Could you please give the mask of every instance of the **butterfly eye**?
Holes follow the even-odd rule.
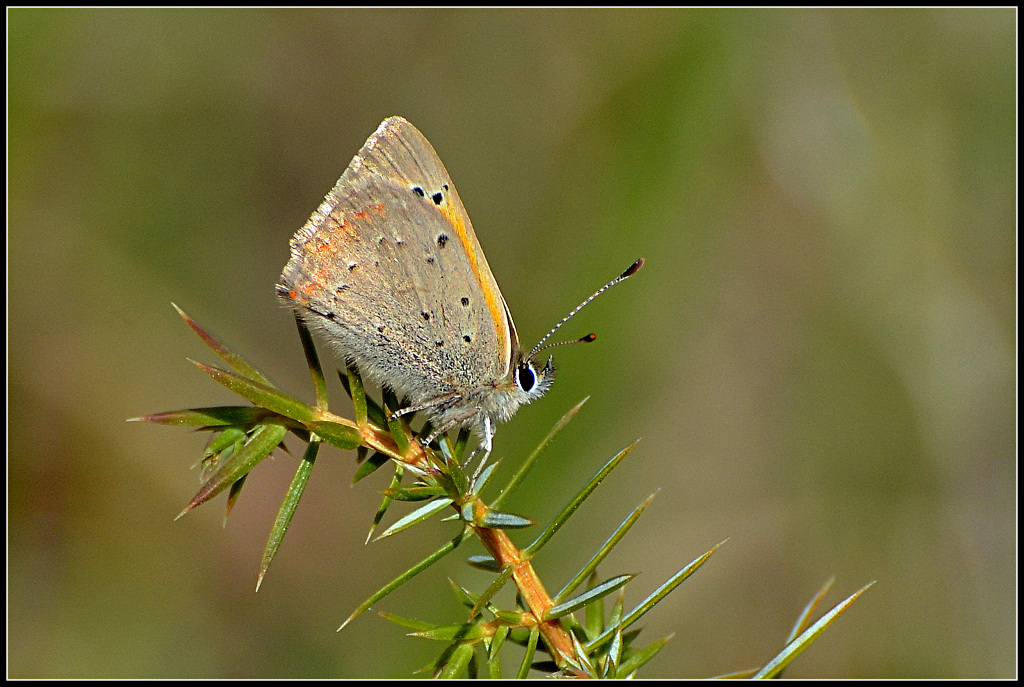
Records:
[[[536,383],[536,374],[528,362],[521,362],[518,366],[515,373],[515,378],[517,386],[524,392],[530,392],[534,387]]]

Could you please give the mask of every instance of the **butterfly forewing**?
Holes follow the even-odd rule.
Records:
[[[356,362],[364,373],[384,382],[419,405],[452,392],[461,394],[507,378],[513,346],[518,346],[503,301],[455,188],[433,149],[420,132],[402,118],[387,119],[364,146],[318,210],[292,240],[292,256],[283,273],[279,293],[308,316],[307,321],[326,332],[342,354]]]

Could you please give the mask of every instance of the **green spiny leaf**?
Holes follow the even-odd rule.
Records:
[[[502,679],[502,673],[499,652],[509,631],[507,626],[502,625],[498,627],[488,646],[488,677],[495,680]]]
[[[459,603],[469,608],[473,608],[477,602],[477,597],[463,587],[459,585],[449,577],[448,582]]]
[[[471,612],[471,617],[475,617],[486,604],[488,604],[495,594],[502,589],[511,577],[514,570],[514,565],[508,565],[503,568],[498,576],[479,598],[473,606]]]
[[[636,522],[658,492],[654,492],[632,512],[618,527],[615,531],[591,558],[583,568],[556,595],[553,600],[555,604],[561,603],[586,579],[590,577],[592,573]]]
[[[436,485],[416,485],[394,489],[387,489],[384,493],[395,500],[399,501],[414,502],[426,500],[439,496],[443,496],[446,493],[443,487]]]
[[[223,369],[203,364],[195,361],[190,361],[215,380],[236,393],[257,405],[302,423],[309,422],[316,419],[316,410],[307,404],[282,392],[275,388]]]
[[[172,303],[173,306],[189,327],[223,360],[233,369],[245,377],[258,382],[270,388],[277,388],[270,380],[257,369],[227,347],[205,329],[199,325],[178,306]]]
[[[375,452],[369,459],[359,465],[353,476],[353,485],[374,472],[390,460],[388,456],[379,452]]]
[[[243,448],[221,464],[217,470],[203,485],[186,507],[177,517],[179,518],[184,514],[212,498],[246,474],[277,447],[287,432],[286,427],[278,421],[266,420],[258,425]]]
[[[387,423],[385,413],[377,403],[366,395],[365,388],[357,369],[349,366],[344,376],[339,372],[339,377],[346,392],[352,398],[357,425],[361,427],[368,421],[379,427],[386,427]]]
[[[248,473],[240,478],[230,486],[224,516],[222,522],[222,527],[226,527],[228,518],[235,505],[248,476]]]
[[[517,679],[526,679],[530,670],[536,650],[539,637],[539,628],[535,625],[530,631],[529,637],[524,656],[517,674]]]
[[[605,464],[577,494],[560,513],[537,538],[534,542],[524,549],[524,555],[531,556],[537,553],[558,531],[575,511],[607,476],[638,443],[634,442],[619,453]]]
[[[353,620],[386,596],[406,582],[441,559],[455,549],[473,533],[470,529],[466,528],[443,546],[391,581],[372,595],[360,605],[338,629],[339,633],[343,629]]]
[[[790,634],[786,640],[786,644],[790,643],[811,623],[811,619],[822,601],[835,582],[835,578],[833,575],[823,586],[808,603],[798,618]]]
[[[314,440],[308,445],[303,457],[299,464],[280,507],[266,544],[258,574],[256,588],[257,592],[281,544],[295,512],[309,478],[316,459],[320,444],[319,440]]]
[[[417,631],[426,630],[437,626],[436,624],[396,615],[388,612],[379,611],[378,615],[398,625]]]
[[[543,620],[547,621],[559,618],[583,607],[592,601],[601,598],[625,585],[634,578],[636,574],[627,574],[614,577],[574,598],[563,603],[551,607],[543,614]]]
[[[492,463],[481,470],[479,474],[474,479],[471,488],[471,493],[474,497],[478,497],[487,484],[496,467],[500,464],[501,460]]]
[[[395,534],[429,518],[436,513],[451,505],[452,500],[448,498],[441,498],[430,502],[403,517],[394,523],[373,540],[376,541]]]
[[[585,633],[588,640],[595,638],[604,630],[604,605],[603,598],[597,598],[593,604],[586,605],[585,614]],[[601,584],[595,570],[589,575],[587,587],[590,590]],[[557,604],[563,600],[556,596],[554,600]]]
[[[582,672],[591,677],[598,677],[597,671],[590,659],[586,651],[574,633],[571,637],[574,651],[573,662]]]
[[[401,484],[401,480],[404,474],[404,468],[400,465],[396,465],[390,486],[386,491],[372,521],[365,540],[364,544],[369,543],[373,534],[385,515],[393,499],[387,493],[388,490],[394,490],[399,488]]]
[[[495,559],[488,555],[474,555],[469,557],[468,557],[466,562],[471,566],[475,568],[489,572],[501,572],[501,567]]]
[[[630,651],[629,657],[619,665],[614,675],[618,679],[625,679],[635,674],[637,670],[654,657],[672,638],[675,634],[671,634],[652,643],[638,651]]]
[[[450,679],[462,677],[475,653],[473,645],[459,643],[453,650],[449,659],[436,677],[440,679]]]
[[[406,416],[398,417],[394,417],[393,412],[398,406],[385,402],[384,410],[388,415],[387,426],[391,434],[395,441],[399,454],[403,456],[407,456],[411,445]],[[397,403],[393,399],[391,403]]]
[[[791,661],[805,649],[855,601],[861,595],[875,583],[871,582],[835,606],[817,621],[790,643],[755,675],[753,679],[763,679],[773,677],[783,670]]]
[[[463,470],[456,455],[447,447],[447,442],[442,441],[441,444],[445,468],[444,472],[451,480],[455,494],[459,496],[466,495],[469,491],[469,479]]]
[[[535,521],[527,517],[512,513],[500,512],[491,510],[487,510],[477,525],[489,529],[520,529],[530,527],[536,525]]]
[[[531,470],[539,456],[559,432],[579,411],[589,399],[589,395],[564,414],[562,418],[556,423],[544,438],[527,458],[516,473],[510,480],[490,505],[494,508],[500,508],[501,504],[523,480]]]
[[[679,571],[671,578],[664,583],[621,620],[621,628],[625,629],[638,620],[704,564],[710,557],[724,542],[723,541]],[[595,648],[610,640],[615,628],[619,626],[619,622],[604,631],[600,636],[589,643],[588,648]]]
[[[203,428],[210,428],[222,426],[250,427],[273,414],[265,409],[252,406],[220,406],[216,407],[187,409],[158,413],[130,418],[130,422],[140,421],[175,426],[193,426]]]
[[[300,338],[311,374],[318,408],[325,411],[328,407],[328,398],[325,378],[315,346],[305,321],[295,312],[295,319],[299,332]]]
[[[203,452],[204,460],[229,449],[234,450],[239,447],[236,445],[241,441],[244,445],[244,441],[247,431],[239,427],[226,427],[213,437]]]
[[[482,639],[485,635],[484,629],[478,623],[462,623],[464,624],[437,626],[432,628],[409,633],[411,636],[435,640],[449,641],[454,640]]]
[[[322,440],[340,449],[347,450],[359,447],[362,443],[362,438],[358,429],[349,425],[328,421],[313,421],[306,423],[308,428],[318,434]]]

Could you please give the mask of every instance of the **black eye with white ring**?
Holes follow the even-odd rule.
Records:
[[[524,361],[517,366],[515,373],[515,381],[517,385],[522,391],[527,392],[531,391],[535,386],[537,381],[536,374],[528,362]]]

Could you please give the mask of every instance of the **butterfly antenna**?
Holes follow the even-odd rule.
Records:
[[[567,315],[540,340],[527,356],[528,360],[533,358],[542,348],[546,348],[573,343],[580,343],[591,342],[596,338],[596,334],[589,334],[579,339],[544,346],[545,342],[561,327],[587,305],[607,290],[636,273],[644,265],[644,258],[639,258],[629,268],[594,293],[575,308]]]

